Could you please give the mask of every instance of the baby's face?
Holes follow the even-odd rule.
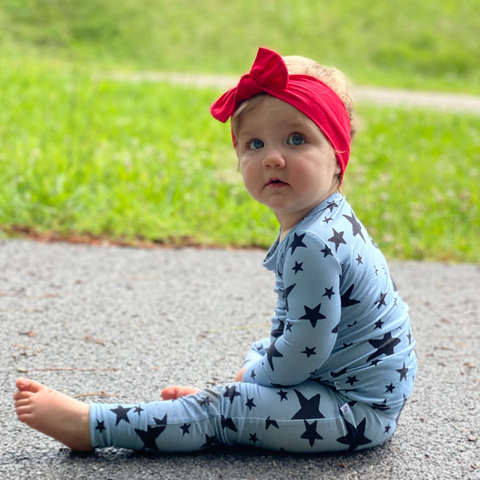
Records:
[[[274,97],[268,97],[257,107],[244,115],[237,133],[237,153],[245,186],[253,198],[273,210],[283,229],[289,229],[299,221],[312,209],[335,191],[340,168],[331,145],[313,121],[294,107]]]

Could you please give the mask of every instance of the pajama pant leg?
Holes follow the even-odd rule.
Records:
[[[388,415],[359,402],[348,404],[346,399],[324,385],[309,380],[295,387],[270,388],[248,383],[233,383],[204,390],[200,393],[175,400],[126,405],[110,404],[90,404],[90,426],[92,446],[98,448],[111,446],[130,449],[172,452],[194,451],[216,445],[246,445],[273,450],[283,450],[289,452],[317,452],[355,450],[372,447],[382,443],[392,435],[396,425],[395,414]]]

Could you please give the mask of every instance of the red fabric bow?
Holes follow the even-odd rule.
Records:
[[[281,57],[277,53],[261,47],[258,52],[250,73],[243,75],[236,87],[228,91],[217,100],[211,107],[211,114],[218,120],[225,123],[238,107],[240,103],[264,91],[267,92],[272,89],[286,89],[288,85],[289,73]]]
[[[224,123],[231,117],[242,102],[260,93],[264,92],[290,104],[306,115],[318,126],[330,143],[335,151],[341,170],[342,177],[348,162],[350,151],[350,121],[344,104],[335,92],[325,84],[314,77],[307,75],[289,75],[286,65],[280,55],[273,51],[264,48],[260,48],[250,72],[242,76],[237,86],[231,89],[221,96],[210,108],[213,117]],[[232,133],[233,140],[235,145],[235,138]]]

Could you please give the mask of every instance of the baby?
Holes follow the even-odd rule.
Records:
[[[338,192],[349,158],[352,129],[353,106],[342,73],[301,57],[281,57],[275,52],[260,48],[251,71],[211,106],[212,116],[223,122],[231,118],[233,142],[246,188],[254,199],[270,208],[280,224],[280,233],[264,261],[264,266],[275,273],[278,299],[269,337],[254,343],[233,383],[202,390],[192,387],[168,387],[162,391],[163,401],[131,404],[85,404],[32,380],[18,378],[15,405],[19,420],[78,451],[110,446],[153,451],[193,451],[220,444],[253,446],[291,452],[353,451],[382,444],[392,435],[397,426],[400,413],[412,391],[417,365],[407,307],[392,281],[385,259],[343,196]]]

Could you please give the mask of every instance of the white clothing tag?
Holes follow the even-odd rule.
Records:
[[[336,381],[334,383],[336,389],[338,390],[342,389],[340,388],[341,386],[340,382]]]
[[[350,407],[348,403],[345,403],[340,409],[341,411],[344,415],[349,413],[350,411]]]

